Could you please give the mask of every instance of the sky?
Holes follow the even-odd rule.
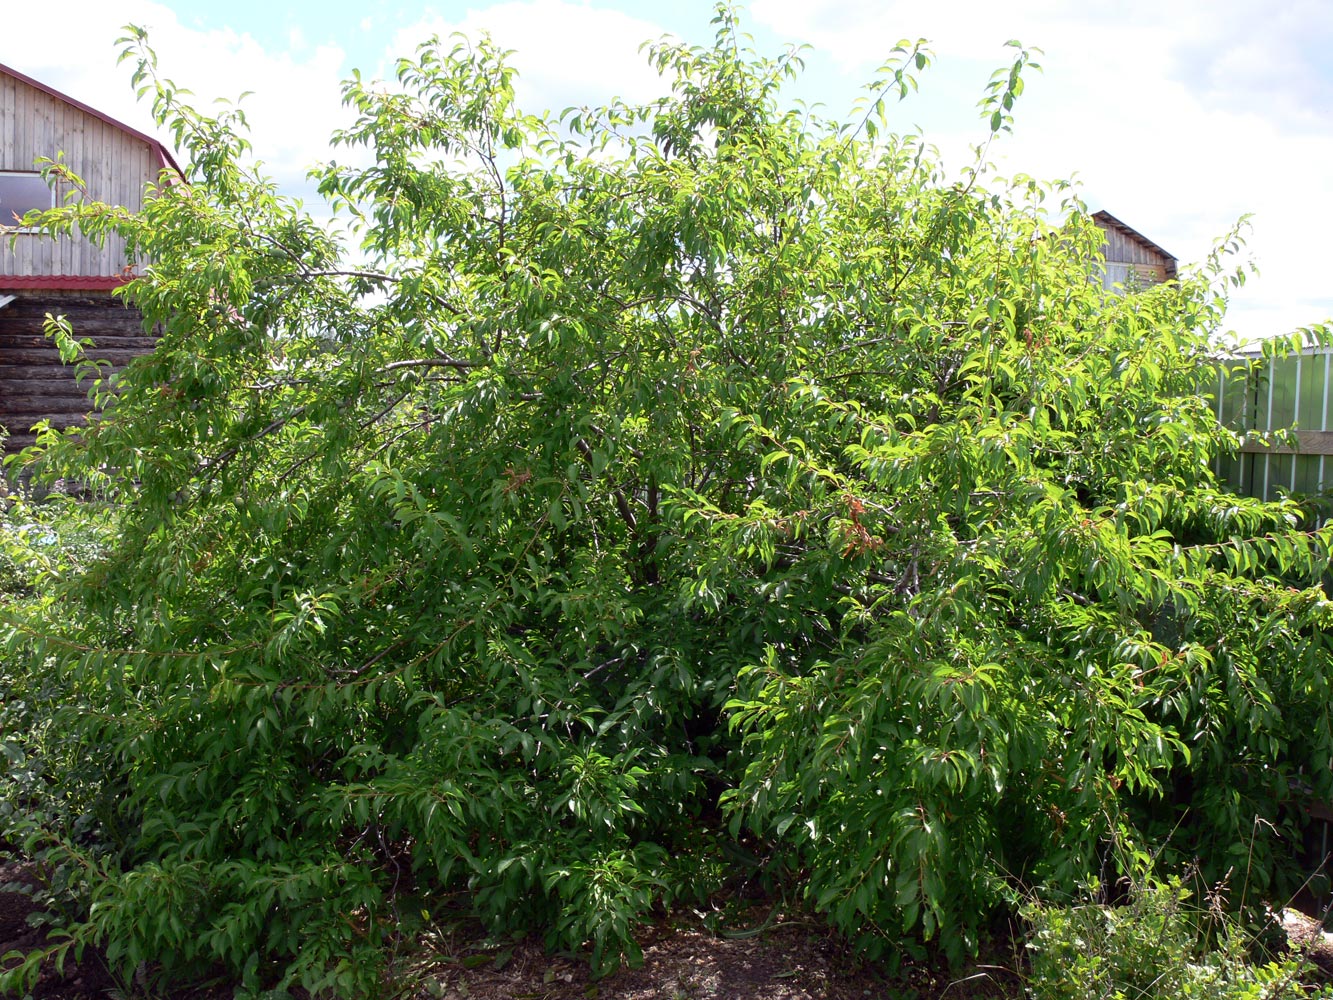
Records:
[[[1078,181],[1090,209],[1105,209],[1187,263],[1200,261],[1243,214],[1252,216],[1247,249],[1261,272],[1234,294],[1227,325],[1248,339],[1273,335],[1333,317],[1333,58],[1333,4],[1323,0],[1129,0],[1100,5],[1077,0],[932,0],[748,0],[741,16],[759,51],[776,55],[792,43],[810,43],[806,70],[791,96],[824,104],[827,116],[842,117],[898,39],[927,39],[936,60],[920,77],[920,93],[893,109],[893,127],[922,131],[958,169],[986,133],[975,107],[993,70],[1010,62],[1009,38],[1043,49],[1042,72],[1028,74],[1012,134],[993,150],[1002,173]],[[349,121],[338,86],[355,68],[369,78],[391,76],[394,60],[431,35],[488,33],[514,56],[520,104],[533,111],[602,103],[612,96],[648,101],[665,90],[638,47],[667,33],[695,44],[712,41],[712,0],[447,0],[431,5],[378,0],[117,0],[63,0],[56,12],[40,3],[6,4],[0,61],[147,133],[155,131],[145,107],[137,105],[115,43],[127,22],[146,27],[163,73],[205,102],[251,92],[244,102],[256,153],[286,191],[310,198],[306,170],[329,157],[328,134]]]

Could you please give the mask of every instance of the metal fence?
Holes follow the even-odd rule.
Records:
[[[1251,432],[1237,457],[1218,460],[1216,472],[1241,493],[1271,500],[1284,493],[1311,494],[1332,486],[1333,431],[1330,427],[1330,382],[1333,375],[1333,347],[1318,346],[1284,358],[1271,359],[1257,368],[1252,367],[1253,356],[1238,358],[1236,367],[1220,375],[1214,392],[1219,420],[1231,427]],[[1266,442],[1264,435],[1269,431],[1294,428],[1295,447]]]

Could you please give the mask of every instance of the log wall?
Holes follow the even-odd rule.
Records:
[[[70,321],[76,339],[91,338],[95,345],[88,355],[111,362],[105,373],[118,369],[134,357],[152,350],[156,338],[145,333],[140,314],[107,293],[9,292],[15,298],[0,310],[0,422],[11,434],[4,447],[9,452],[33,443],[32,425],[44,419],[61,428],[85,421],[90,405],[90,382],[76,382],[74,368],[63,364],[54,343],[43,334],[46,314],[63,315]]]

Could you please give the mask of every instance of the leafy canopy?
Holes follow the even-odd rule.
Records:
[[[43,608],[6,619],[10,663],[51,664],[75,698],[59,723],[94,748],[89,836],[49,821],[29,829],[54,861],[76,866],[90,902],[71,941],[101,941],[126,969],[150,957],[185,973],[222,959],[252,986],[300,980],[308,989],[372,990],[405,897],[428,909],[461,899],[497,933],[535,929],[605,968],[636,952],[633,930],[658,904],[719,890],[731,870],[781,880],[872,954],[936,938],[957,955],[1024,884],[1072,888],[1084,873],[1131,865],[1186,817],[1166,852],[1202,857],[1210,874],[1243,865],[1258,887],[1287,877],[1271,835],[1297,773],[1330,798],[1328,531],[1308,529],[1297,505],[1240,499],[1215,482],[1210,463],[1237,444],[1198,387],[1217,384],[1210,348],[1233,279],[1224,249],[1173,284],[1117,295],[1094,280],[1101,236],[1067,185],[993,176],[984,154],[955,182],[923,138],[890,130],[890,110],[932,58],[920,43],[899,45],[847,125],[780,99],[801,55],[755,56],[723,6],[713,47],[647,46],[670,91],[658,102],[532,115],[515,107],[513,72],[490,41],[430,41],[398,66],[396,84],[346,83],[356,122],[334,138],[350,157],[315,172],[320,192],[345,220],[348,245],[247,163],[242,113],[201,114],[158,74],[140,31],[125,41],[137,82],[189,158],[187,184],[164,182],[140,215],[79,203],[46,216],[47,225],[126,234],[141,275],[124,293],[162,335],[156,352],[99,383],[103,417],[46,452],[116,502],[120,531],[110,554],[87,572],[49,579]],[[984,137],[1007,130],[1032,54],[1018,46],[983,98]]]

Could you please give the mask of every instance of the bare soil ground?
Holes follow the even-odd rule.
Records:
[[[904,964],[892,974],[885,967],[858,963],[838,939],[816,925],[778,920],[753,936],[730,936],[705,930],[702,921],[688,914],[674,914],[647,928],[642,938],[644,963],[599,979],[592,976],[587,962],[573,956],[549,956],[539,940],[531,938],[498,946],[465,929],[411,943],[387,993],[396,1000],[881,1000],[1005,1000],[1022,995],[1018,977],[1000,964],[951,971],[941,966]],[[223,1000],[232,996],[232,984],[220,981],[162,992],[150,990],[145,983],[122,982],[109,972],[101,955],[90,950],[77,962],[70,960],[62,973],[47,965],[32,1000],[106,1000],[110,997],[156,998],[160,1000]],[[37,909],[24,891],[0,891],[0,956],[28,953],[44,944],[45,930],[28,922]],[[31,869],[19,863],[0,865],[0,885],[34,885]]]
[[[597,980],[585,960],[572,956],[552,956],[533,938],[497,945],[463,926],[408,942],[386,995],[394,1000],[1017,1000],[1022,997],[1021,958],[1014,942],[1005,937],[992,942],[989,958],[964,969],[950,969],[938,963],[904,963],[896,969],[858,962],[838,938],[817,925],[798,920],[778,920],[751,936],[710,932],[696,914],[674,913],[644,930],[644,963]],[[162,1000],[228,1000],[233,985],[222,979],[163,992],[149,988],[146,981],[124,983],[111,974],[99,954],[89,951],[61,972],[46,966],[32,1000],[106,1000],[117,997]],[[36,910],[29,894],[0,889],[0,956],[28,953],[42,945],[46,932],[29,921]],[[1292,946],[1306,951],[1329,982],[1333,980],[1333,938],[1318,921],[1289,908],[1281,917]],[[34,884],[30,866],[0,863],[0,886]],[[757,925],[765,915],[756,907]]]
[[[0,888],[0,961],[6,969],[18,960],[4,960],[14,952],[26,954],[42,945],[46,937],[45,930],[32,924],[29,920],[39,912],[31,897],[23,892]],[[88,955],[83,962],[68,964],[62,976],[51,966],[44,968],[41,982],[33,994],[34,1000],[46,998],[105,998],[107,990],[116,984],[98,956]],[[36,887],[36,881],[29,867],[18,863],[0,864],[0,887],[11,886]]]
[[[401,996],[424,1000],[732,1000],[996,1000],[1022,996],[1019,978],[999,965],[951,971],[930,965],[905,965],[892,974],[884,968],[858,963],[835,938],[804,923],[778,923],[751,938],[728,938],[688,924],[665,922],[650,930],[644,943],[644,964],[597,981],[590,977],[587,963],[547,956],[537,941],[526,941],[485,963],[426,964],[418,977],[410,977]]]

